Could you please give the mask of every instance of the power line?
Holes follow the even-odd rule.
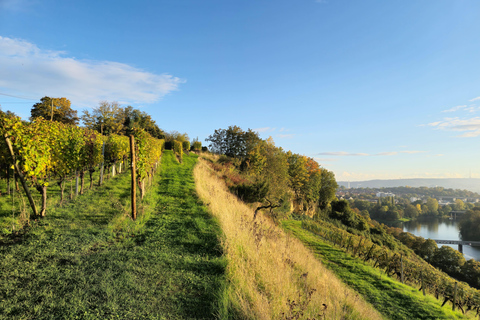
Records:
[[[0,102],[0,104],[4,103],[5,104],[32,104],[29,102],[25,102],[13,101],[15,102],[9,101],[8,102],[6,101],[2,102]]]
[[[35,99],[23,97],[19,96],[13,95],[2,93],[0,93],[0,95],[5,96],[7,96],[21,99],[28,100],[32,100],[37,101],[40,99],[36,99],[35,97]]]

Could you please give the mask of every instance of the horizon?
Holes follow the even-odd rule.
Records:
[[[0,2],[0,106],[3,111],[11,110],[27,121],[32,106],[44,96],[68,98],[77,112],[97,106],[101,100],[114,101],[148,112],[162,130],[183,132],[207,145],[205,139],[217,129],[233,125],[257,131],[264,140],[271,135],[278,147],[313,158],[325,168],[334,172],[338,181],[413,179],[480,178],[480,150],[475,147],[480,135],[480,60],[477,55],[480,50],[480,2],[473,0],[445,2],[430,0],[419,2],[348,1],[344,2],[319,0],[295,1],[286,0],[229,2],[215,1],[141,1],[133,3],[127,1],[66,3],[56,1],[6,0]]]

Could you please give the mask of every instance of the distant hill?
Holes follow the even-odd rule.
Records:
[[[450,179],[403,179],[381,180],[355,181],[350,182],[344,181],[338,181],[339,186],[343,186],[348,187],[350,183],[350,188],[371,188],[394,187],[410,186],[411,187],[439,187],[465,190],[480,193],[480,178],[452,178]]]

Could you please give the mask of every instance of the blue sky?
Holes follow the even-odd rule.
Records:
[[[0,105],[3,110],[12,110],[27,120],[32,105],[45,95],[68,98],[78,112],[98,105],[101,100],[115,101],[138,108],[150,114],[163,130],[184,132],[203,141],[216,129],[236,125],[257,130],[263,138],[272,136],[278,146],[316,159],[321,165],[335,173],[338,180],[353,180],[411,178],[480,177],[480,0],[359,1],[355,0],[250,0],[90,1],[0,0]]]

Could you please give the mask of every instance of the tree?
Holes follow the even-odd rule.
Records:
[[[117,134],[121,134],[124,128],[125,116],[124,110],[120,106],[118,102],[114,102],[102,101],[98,107],[94,107],[91,114],[88,110],[84,110],[81,118],[83,122],[86,127],[95,131],[99,132],[103,135]]]
[[[417,218],[419,215],[418,208],[410,204],[409,204],[405,207],[404,212],[404,216],[408,218]]]
[[[289,167],[288,171],[290,179],[290,188],[295,192],[295,197],[297,201],[301,199],[303,185],[307,182],[308,178],[308,170],[306,166],[307,158],[298,154],[294,154],[289,151],[287,154],[287,159]]]
[[[428,209],[428,213],[432,215],[438,215],[438,202],[436,199],[429,197],[427,200],[426,205]]]
[[[122,118],[124,119],[123,123],[123,127],[122,134],[127,135],[135,128],[139,128],[142,129],[148,133],[153,137],[159,139],[165,139],[165,133],[160,129],[152,118],[147,113],[134,108],[130,106],[128,106],[122,109],[123,114]]]
[[[428,262],[432,259],[438,249],[438,247],[435,241],[431,239],[427,239],[426,241],[421,244],[417,252],[416,253],[422,258]]]
[[[455,275],[460,273],[461,267],[465,264],[465,259],[461,253],[454,249],[448,246],[443,246],[436,251],[431,260],[432,265],[451,275]]]
[[[223,154],[230,157],[244,159],[247,155],[261,139],[259,138],[258,134],[250,129],[243,131],[239,126],[229,126],[228,129],[219,129],[217,130],[205,140],[210,142],[209,148],[215,153],[219,154]]]
[[[319,197],[318,201],[320,209],[325,209],[331,201],[335,199],[335,195],[338,185],[335,179],[334,173],[325,169],[321,169],[321,184],[319,192]]]
[[[76,110],[71,109],[71,101],[63,97],[61,98],[51,98],[46,96],[41,98],[41,102],[34,104],[31,110],[31,115],[30,120],[32,121],[37,118],[41,117],[46,120],[50,120],[60,122],[66,124],[72,124],[77,125],[79,120]]]
[[[479,234],[480,226],[480,207],[476,207],[472,210],[470,210],[463,214],[459,224],[460,234],[463,240],[480,241],[480,232]]]
[[[461,268],[461,272],[463,280],[464,279],[471,285],[477,288],[478,289],[480,289],[480,262],[473,260],[475,259],[469,259]]]
[[[465,209],[465,205],[463,201],[459,199],[456,199],[455,202],[454,209],[458,211],[463,210]]]

